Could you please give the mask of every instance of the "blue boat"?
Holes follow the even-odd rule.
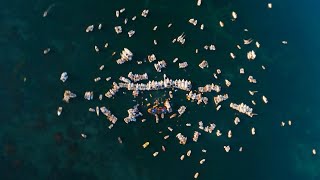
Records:
[[[148,109],[148,113],[155,115],[156,114],[166,114],[168,111],[166,107],[159,107],[155,106],[153,107]]]

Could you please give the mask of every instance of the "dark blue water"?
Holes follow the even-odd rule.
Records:
[[[129,180],[192,179],[195,172],[200,172],[199,179],[215,179],[228,180],[235,179],[254,180],[301,179],[319,180],[320,155],[312,156],[312,148],[319,149],[319,76],[319,64],[317,54],[320,49],[319,40],[320,27],[319,22],[318,2],[281,1],[273,2],[273,9],[267,9],[267,1],[227,1],[203,0],[202,7],[195,7],[195,1],[154,1],[150,0],[131,2],[121,0],[113,2],[99,0],[93,1],[2,1],[0,9],[1,80],[0,93],[1,97],[0,144],[0,178],[5,180],[18,179],[92,179]],[[147,108],[143,106],[141,110],[148,122],[143,123],[139,122],[126,125],[122,120],[126,115],[126,110],[135,104],[130,93],[124,94],[120,91],[114,99],[97,100],[90,102],[83,100],[81,96],[86,91],[94,91],[96,95],[105,93],[120,75],[125,75],[130,71],[137,73],[148,72],[150,79],[161,79],[162,73],[156,73],[150,64],[138,66],[132,62],[119,66],[111,55],[114,50],[118,52],[125,47],[131,48],[136,59],[143,60],[147,54],[155,53],[159,58],[168,60],[168,68],[163,71],[171,78],[183,78],[192,80],[194,87],[212,83],[223,85],[225,77],[232,82],[231,88],[223,92],[229,93],[230,101],[221,103],[223,107],[217,112],[212,100],[215,93],[206,94],[210,101],[206,106],[186,101],[184,92],[176,92],[172,102],[175,109],[182,105],[186,105],[188,109],[185,115],[177,119],[166,118],[158,124],[154,123],[154,118],[146,113]],[[179,131],[191,138],[199,120],[205,123],[214,122],[225,135],[218,137],[214,134],[203,134],[197,143],[189,143],[185,146],[179,145],[175,136]],[[251,49],[243,46],[243,50],[235,61],[230,60],[229,54],[231,50],[236,51],[235,45],[250,37],[258,40],[261,45],[255,61],[249,63],[245,58],[246,52]],[[130,18],[137,14],[137,20],[123,27],[125,31],[135,29],[136,33],[130,40],[124,35],[116,36],[112,27],[123,23],[123,18],[115,19],[115,10],[126,8],[124,16]],[[106,106],[119,118],[119,122],[112,130],[108,129],[109,122],[102,117],[88,112],[88,107]],[[228,109],[229,102],[244,102],[252,106],[259,115],[253,120]],[[142,99],[148,97],[149,101],[164,98],[168,91],[162,91],[143,94],[136,101],[148,103]],[[239,76],[239,67],[245,67],[246,71],[259,80],[257,85],[248,84],[246,78]],[[62,101],[63,93],[67,88],[80,96],[67,104]],[[184,47],[171,43],[171,39],[186,31],[187,41]],[[172,63],[173,57],[178,57],[183,61],[188,61],[189,65],[186,71],[179,69]],[[103,30],[85,34],[87,25],[103,23]],[[192,17],[205,24],[205,30],[201,31],[187,22]],[[252,97],[246,92],[250,90],[259,90],[259,96],[255,97],[256,107],[250,103]],[[217,50],[213,52],[207,52],[200,48],[206,44],[216,44]],[[97,54],[94,50],[95,45],[101,47],[108,41],[111,46]],[[59,80],[60,74],[65,71],[69,73],[69,80],[64,84]],[[201,70],[197,65],[205,58],[209,63],[209,69]],[[144,7],[151,10],[148,19],[143,19],[139,16]],[[109,76],[113,78],[111,82],[101,81],[95,84],[93,79],[99,76],[105,78]],[[222,78],[216,80],[211,76],[218,67],[222,70]],[[191,148],[192,156],[182,161],[178,158]],[[173,127],[174,131],[168,141],[163,140],[164,135],[169,134],[167,126]],[[229,20],[231,11],[236,11],[238,15],[237,21],[233,23]],[[46,18],[41,17],[43,13],[51,4],[55,4]],[[280,122],[290,120],[294,122],[292,126],[280,127]],[[237,115],[242,120],[239,126],[233,126],[233,119]],[[270,102],[266,105],[261,102],[261,95],[266,95]],[[64,108],[62,114],[59,118],[55,112],[60,105]],[[233,132],[233,139],[228,139],[225,134],[230,128]],[[140,146],[147,140],[152,144],[146,150]],[[258,132],[253,138],[249,130],[254,126]],[[232,149],[229,153],[224,152],[223,145],[230,145]],[[217,23],[222,19],[225,23],[225,28],[220,28]],[[47,55],[43,55],[43,50],[50,47],[52,51]],[[185,127],[184,123],[191,123],[195,126],[191,128]],[[202,166],[198,163],[203,157],[207,160]],[[80,137],[81,132],[87,134],[87,140]],[[159,28],[155,33],[151,30],[156,24]],[[166,153],[161,152],[161,145],[166,146]],[[151,154],[156,151],[160,152],[155,159]],[[97,69],[104,64],[106,68],[101,72]],[[172,29],[166,29],[169,22],[173,23]],[[158,39],[158,46],[153,45],[153,39]],[[118,143],[117,137],[122,137],[123,144]],[[245,147],[241,153],[236,150],[241,146]],[[284,40],[288,41],[288,46],[280,43]],[[198,46],[200,54],[193,53]],[[263,71],[260,65],[265,65],[267,69]],[[250,29],[248,33],[243,32],[244,28]],[[208,153],[202,153],[201,149],[206,149]]]

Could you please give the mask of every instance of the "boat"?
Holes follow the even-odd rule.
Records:
[[[163,107],[159,106],[161,107],[156,106],[152,106],[154,107],[148,109],[148,113],[155,115],[158,114],[164,114],[168,113],[168,111],[166,107]]]

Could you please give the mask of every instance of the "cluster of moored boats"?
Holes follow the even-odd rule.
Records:
[[[93,98],[93,91],[87,91],[86,93],[85,91],[84,98],[88,100],[92,100]]]
[[[191,81],[186,80],[182,79],[174,80],[167,78],[165,74],[164,75],[164,79],[160,81],[156,81],[152,80],[153,81],[148,81],[148,83],[137,83],[125,82],[121,83],[121,82],[118,84],[120,88],[125,88],[130,91],[136,90],[141,91],[160,90],[165,89],[169,89],[174,88],[186,91],[190,91],[192,87],[192,85]]]
[[[133,56],[133,54],[129,49],[125,48],[124,48],[120,55],[122,57],[116,61],[118,65],[119,64],[122,64],[128,61],[131,61]]]
[[[253,116],[258,114],[253,113],[253,109],[249,107],[249,106],[243,103],[240,104],[230,103],[230,106],[231,108],[236,110],[241,113],[248,115],[249,117],[253,117]]]
[[[202,69],[210,67],[209,66],[208,62],[205,60],[203,60],[199,65],[199,67]]]
[[[68,90],[67,89],[64,93],[63,101],[67,102],[68,104],[69,102],[69,100],[73,98],[77,97],[76,94],[75,94]]]
[[[203,87],[198,87],[198,91],[201,93],[209,92],[213,91],[220,92],[221,88],[219,85],[216,85],[212,83],[213,84],[208,84]]]
[[[106,107],[102,106],[104,107],[100,107],[100,111],[104,114],[111,123],[114,124],[117,122],[117,117],[112,114],[110,110],[109,111]]]
[[[129,115],[125,118],[124,119],[125,122],[128,123],[132,121],[134,122],[136,121],[136,117],[143,116],[143,115],[138,109],[139,104],[135,105],[134,107],[127,110],[128,114]]]
[[[173,97],[172,91],[182,90],[187,92],[186,99],[197,104],[208,104],[210,95],[207,97],[203,94],[212,92],[219,93],[222,86],[230,87],[232,78],[226,79],[220,85],[212,83],[192,89],[192,84],[190,80],[180,79],[170,79],[164,74],[162,80],[150,80],[140,84],[140,81],[149,80],[148,73],[136,74],[129,72],[127,76],[120,76],[117,82],[112,82],[112,88],[107,91],[104,95],[108,98],[112,98],[121,89],[132,91],[133,97],[138,97],[141,91],[153,91],[169,89],[169,98],[160,103],[155,103],[152,107],[149,103],[147,112],[155,117],[157,124],[159,121],[159,117],[164,118],[165,114],[169,114],[170,119],[181,116],[187,111],[187,107],[183,105],[176,109],[172,115],[173,109],[170,102]],[[205,125],[202,121],[198,121],[198,126],[199,130],[194,130],[191,143],[199,141],[199,138],[202,134],[215,132],[217,137],[221,136],[225,134],[228,138],[232,138],[232,131],[230,130],[225,133],[223,130],[216,129],[216,124],[211,122]],[[111,123],[108,129],[111,129],[118,119],[110,110],[103,106],[90,109],[89,112],[95,112],[98,117],[100,113],[104,114]],[[145,104],[140,105],[138,104],[127,110],[128,116],[124,118],[124,123],[136,122],[138,117],[144,116],[138,109]],[[156,54],[149,54],[144,62],[148,61],[152,63],[156,72],[160,72],[167,67],[167,61],[157,59]],[[230,102],[230,108],[251,117],[258,114],[253,113],[253,108],[243,103],[238,104]],[[117,64],[123,64],[133,60],[133,53],[127,48],[121,49],[120,57],[116,61]],[[216,106],[217,112],[220,108],[223,101],[229,100],[229,94],[220,94],[213,97],[213,101]],[[115,34],[120,34],[125,30],[129,37],[132,37],[136,31],[132,29],[128,31],[120,25],[114,27]],[[178,43],[182,45],[186,43],[186,34],[184,32],[172,39],[172,43]],[[213,44],[207,44],[196,48],[196,54],[203,49],[209,51],[215,51],[217,47]],[[175,56],[173,63],[177,62],[179,69],[183,69],[187,72],[188,62],[179,60],[179,58]],[[68,102],[77,95],[66,89],[63,96],[63,101]],[[188,137],[179,132],[175,135],[181,145],[187,144]],[[244,45],[250,45],[253,41],[258,49],[261,43],[250,38],[242,40]],[[246,53],[246,58],[250,61],[255,60],[257,56],[253,49]],[[86,91],[84,94],[84,99],[89,100],[93,100],[93,91]],[[209,62],[203,59],[198,66],[202,69],[209,68]],[[241,56],[235,52],[230,52],[226,53],[231,56],[231,60],[237,59]],[[60,77],[61,82],[66,82],[68,78],[67,72],[63,72]],[[199,24],[198,19],[192,18],[187,21],[196,27]],[[141,16],[145,18],[148,16],[149,10],[145,9],[141,12]],[[252,76],[248,76],[248,81],[254,84],[258,81]],[[94,29],[94,25],[90,25],[86,28],[86,32],[92,32]],[[191,155],[191,149],[187,153],[180,156],[180,160]],[[119,17],[125,10],[125,8],[116,11],[116,17]],[[235,117],[233,121],[236,126],[240,123],[240,117]],[[213,75],[217,80],[220,73],[222,73],[219,68]],[[231,21],[235,21],[238,15],[233,11]],[[227,153],[232,148],[228,145],[222,146]],[[250,134],[255,135],[257,131],[252,126]],[[62,107],[58,107],[57,113],[59,117],[62,112]],[[143,144],[143,148],[147,148],[151,143],[148,141]],[[245,74],[244,67],[237,70],[241,74]],[[262,101],[268,104],[268,99],[262,95]],[[249,91],[250,95],[254,96],[259,91]],[[155,157],[159,155],[159,150],[151,154]],[[219,25],[226,28],[224,22],[219,21]],[[186,126],[189,127],[195,125],[187,121]],[[199,164],[205,164],[205,159],[200,159]],[[50,48],[46,48],[44,54],[50,53]],[[93,80],[97,82],[101,80],[101,77],[97,77]],[[167,128],[170,132],[174,131],[172,126]],[[94,46],[96,52],[100,51],[98,46]],[[194,174],[194,178],[198,178],[199,174],[198,172]],[[124,24],[131,20],[125,17]],[[157,45],[158,41],[154,39],[152,44]],[[171,136],[167,134],[162,138],[167,139]],[[197,0],[197,5],[201,6],[201,0]],[[204,30],[204,24],[200,24],[200,29]],[[241,46],[238,44],[234,46],[241,50]],[[101,71],[105,68],[102,64],[99,69]],[[172,23],[168,23],[168,28],[172,27]],[[105,43],[105,48],[109,47],[109,43]],[[142,64],[144,61],[137,61],[137,64]],[[105,81],[110,81],[112,77],[108,77]],[[102,100],[103,95],[99,94],[99,99]],[[98,29],[102,29],[102,24],[99,24]],[[158,26],[154,26],[153,31],[157,30]],[[161,146],[162,151],[166,151],[165,147]],[[134,21],[137,17],[135,16],[130,19]],[[113,51],[112,56],[119,53]],[[251,100],[252,104],[255,105],[255,101]],[[123,143],[119,136],[118,141]],[[284,40],[282,44],[288,44]],[[143,123],[147,119],[141,119]],[[242,152],[242,146],[238,150]],[[283,121],[281,126],[286,125]],[[263,65],[261,69],[266,69]],[[207,152],[204,148],[202,152]],[[133,101],[137,102],[138,98]],[[84,133],[82,137],[86,137]],[[249,30],[245,29],[246,33]],[[289,124],[292,125],[290,120]]]
[[[162,60],[160,61],[158,61],[158,62],[154,64],[154,66],[157,72],[161,72],[162,69],[166,67],[167,63],[166,65],[166,61]]]
[[[214,97],[214,101],[217,106],[220,102],[227,100],[229,97],[228,98],[228,94],[227,94],[223,95],[218,95]]]
[[[137,82],[143,80],[147,80],[148,78],[148,77],[147,73],[141,74],[142,75],[138,74],[134,74],[131,72],[129,72],[128,77],[129,78],[134,82]]]
[[[186,95],[187,100],[191,101],[194,102],[192,101],[197,101],[197,104],[201,104],[202,103],[207,104],[208,102],[208,98],[203,96],[202,97],[202,93],[193,93],[193,91],[191,91],[187,94]]]

